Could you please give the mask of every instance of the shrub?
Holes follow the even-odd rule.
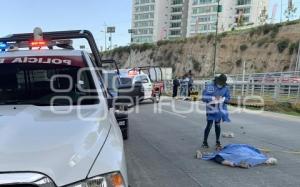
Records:
[[[220,47],[224,49],[226,49],[228,47],[224,44],[223,43]]]
[[[126,46],[122,47],[119,47],[115,48],[111,51],[107,52],[109,53],[113,56],[116,54],[126,53],[130,53],[131,47],[132,46]]]
[[[252,28],[249,33],[250,37],[252,38],[255,33],[256,33],[256,29]]]
[[[262,30],[264,35],[268,34],[269,32],[273,30],[273,25],[268,24],[264,24],[266,25],[262,26]]]
[[[241,67],[242,63],[242,59],[240,59],[236,61],[236,65],[237,67]]]
[[[286,22],[285,25],[292,25],[300,23],[300,20],[298,18],[297,20],[291,21]]]
[[[261,38],[259,41],[258,39],[257,46],[260,47],[269,42],[269,38],[268,37],[265,37]]]
[[[157,42],[157,46],[167,45],[169,42],[170,41],[165,40],[161,40]]]
[[[274,38],[276,37],[279,31],[280,25],[274,25],[272,30],[271,33],[271,37]]]
[[[249,47],[245,44],[244,44],[240,46],[240,49],[242,52],[247,50],[248,48]]]
[[[280,41],[277,43],[277,48],[279,53],[281,53],[285,51],[285,50],[289,45],[289,40],[288,39],[284,39]]]
[[[214,38],[214,34],[212,33],[208,35],[207,38],[207,43],[212,42],[210,41]]]
[[[147,43],[145,43],[141,45],[139,49],[140,49],[141,52],[151,49],[154,49],[155,47],[155,45],[153,44]]]
[[[193,65],[193,69],[197,71],[201,71],[201,67],[199,62],[193,58],[192,61]]]
[[[293,53],[298,51],[299,46],[299,42],[295,42],[297,43],[292,43],[289,47],[289,54],[292,55]]]
[[[221,37],[225,37],[229,34],[226,32],[224,32],[220,34]]]
[[[266,43],[264,46],[264,48],[268,48],[269,44],[270,43]]]
[[[177,50],[178,54],[182,55],[184,53],[184,49],[183,46],[184,45],[180,46],[181,47]]]

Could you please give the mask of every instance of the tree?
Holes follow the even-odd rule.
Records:
[[[295,7],[294,2],[293,4],[292,0],[289,0],[288,8],[285,10],[285,14],[287,21],[289,21],[295,17],[297,11],[297,7]]]
[[[266,7],[265,6],[263,10],[262,10],[260,15],[259,16],[259,21],[261,25],[262,25],[266,24],[268,17],[268,15]]]
[[[237,22],[237,26],[240,27],[244,26],[245,22],[245,18],[243,14],[242,14],[238,17]]]

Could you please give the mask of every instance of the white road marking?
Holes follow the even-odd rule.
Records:
[[[181,114],[173,112],[167,110],[161,109],[161,111],[165,112],[172,115],[183,118],[185,118],[183,119],[187,118],[187,117]]]

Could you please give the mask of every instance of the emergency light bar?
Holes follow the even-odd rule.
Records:
[[[39,48],[47,46],[47,42],[45,41],[32,41],[31,43],[30,41],[30,46],[33,47],[41,47]]]
[[[7,43],[0,43],[0,51],[5,51],[8,47]]]
[[[33,44],[39,45],[44,44],[47,46],[53,41],[65,40],[78,39],[86,39],[88,42],[93,55],[98,66],[101,67],[101,58],[97,45],[93,36],[91,32],[86,30],[61,31],[51,32],[37,33],[38,29],[37,28],[36,35],[36,39],[41,36],[44,38],[41,40],[34,40],[34,33],[14,34],[4,38],[0,38],[0,43],[13,43],[15,47],[16,46],[21,43],[32,42],[40,41],[37,43],[30,43]],[[45,42],[47,43],[42,43]]]

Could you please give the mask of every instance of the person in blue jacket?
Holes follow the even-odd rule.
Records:
[[[204,134],[204,139],[202,147],[205,148],[209,148],[208,142],[207,142],[209,134],[213,124],[215,124],[216,142],[216,149],[221,149],[222,147],[221,142],[220,144],[221,126],[221,122],[230,122],[227,106],[227,105],[230,100],[230,91],[227,85],[227,79],[226,75],[222,74],[220,76],[216,77],[213,83],[207,85],[202,95],[202,101],[206,103],[207,123],[207,125]]]

